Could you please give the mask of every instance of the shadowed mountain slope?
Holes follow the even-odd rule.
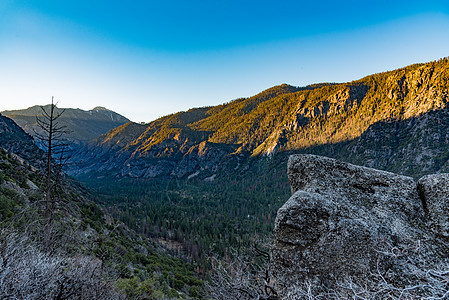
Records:
[[[43,160],[44,152],[39,149],[35,144],[32,137],[28,134],[23,131],[14,121],[0,114],[0,147],[9,152],[15,153],[35,166],[40,167],[44,166]]]

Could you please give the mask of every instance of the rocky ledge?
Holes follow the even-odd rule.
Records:
[[[441,293],[429,290],[429,280],[443,275],[442,268],[448,257],[449,217],[449,174],[438,174],[425,176],[416,183],[413,178],[359,166],[324,157],[313,155],[292,155],[288,163],[288,174],[292,191],[292,197],[279,209],[275,223],[275,240],[272,251],[271,271],[279,297],[295,299],[305,297],[305,286],[312,286],[320,293],[339,290],[343,285],[351,294],[360,291],[382,293],[382,289],[418,295]]]

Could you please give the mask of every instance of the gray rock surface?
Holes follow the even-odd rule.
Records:
[[[435,233],[445,237],[449,237],[449,174],[439,174],[427,175],[418,180],[418,190],[424,205],[425,210],[427,210],[429,218],[429,224]]]
[[[417,253],[430,266],[447,257],[444,236],[448,236],[449,230],[449,174],[425,176],[417,184],[413,178],[359,166],[316,155],[292,155],[288,163],[288,173],[293,196],[279,209],[275,223],[275,241],[272,251],[271,271],[275,281],[275,285],[281,298],[294,294],[294,288],[303,282],[310,281],[327,288],[333,288],[338,283],[350,279],[357,282],[364,282],[375,274],[382,274],[395,283],[407,285],[417,278],[416,263],[406,259],[405,253]]]

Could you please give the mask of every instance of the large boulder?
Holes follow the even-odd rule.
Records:
[[[333,289],[343,282],[357,282],[362,285],[376,275],[399,286],[407,286],[422,275],[417,269],[417,262],[409,258],[411,254],[419,256],[429,266],[435,265],[446,257],[445,236],[449,236],[449,193],[448,174],[431,177],[425,177],[419,181],[419,185],[410,177],[358,166],[328,158],[314,155],[292,155],[288,163],[288,174],[292,190],[292,197],[279,209],[275,223],[275,241],[272,252],[271,272],[275,281],[275,286],[281,298],[294,298],[299,285],[309,282],[326,289]]]

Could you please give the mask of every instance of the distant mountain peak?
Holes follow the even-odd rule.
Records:
[[[58,112],[64,111],[60,118],[58,119],[60,126],[66,126],[72,132],[65,137],[71,140],[84,141],[96,138],[112,129],[129,122],[129,119],[113,111],[101,106],[97,106],[91,110],[87,111],[81,109],[67,108],[57,108]],[[32,135],[39,129],[36,123],[36,117],[42,116],[42,111],[41,106],[36,105],[26,109],[19,110],[3,111],[2,114],[12,119],[28,133]],[[49,111],[49,105],[42,106],[45,111]]]
[[[110,111],[110,110],[104,107],[101,106],[97,106],[95,107],[90,111]]]

